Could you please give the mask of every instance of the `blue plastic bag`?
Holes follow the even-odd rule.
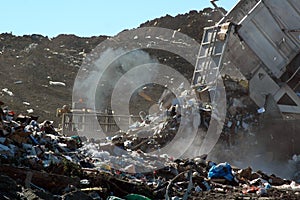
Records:
[[[210,169],[208,173],[208,177],[211,178],[224,178],[229,181],[232,181],[234,177],[232,173],[232,169],[230,165],[226,161],[225,163],[221,163],[217,165],[213,165]]]

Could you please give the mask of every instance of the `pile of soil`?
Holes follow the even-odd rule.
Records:
[[[33,114],[39,116],[41,121],[47,119],[59,122],[59,118],[55,117],[56,109],[61,107],[66,104],[72,105],[72,90],[75,78],[85,56],[100,43],[109,37],[107,36],[82,37],[62,34],[52,38],[45,36],[35,34],[31,35],[16,36],[9,33],[2,33],[0,36],[0,90],[0,100],[11,106],[16,113],[22,113],[27,114],[27,109],[33,109]],[[206,8],[200,11],[193,11],[173,17],[169,15],[146,22],[140,25],[140,27],[154,26],[177,30],[191,37],[200,42],[202,37],[203,28],[207,26],[211,26],[221,18],[221,14],[210,8]],[[183,59],[176,55],[160,51],[149,51],[150,55],[156,58],[160,63],[165,64],[174,68],[183,74],[189,79],[191,79],[194,68]],[[146,101],[141,97],[133,97],[134,101],[132,102],[137,108],[132,110],[136,114],[145,106]],[[148,94],[155,99],[159,98],[160,94],[163,90],[160,88],[156,88]],[[50,85],[48,81],[59,82],[63,82],[67,86]],[[14,96],[11,96],[1,90],[6,88],[12,92]],[[24,102],[30,103],[30,106]]]

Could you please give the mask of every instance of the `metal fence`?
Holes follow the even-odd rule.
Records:
[[[92,132],[103,132],[107,134],[116,132],[120,130],[120,126],[123,127],[128,127],[135,122],[140,120],[140,117],[131,115],[132,116],[122,115],[116,115],[105,113],[91,113],[85,112],[81,113],[62,113],[62,122],[61,126],[63,135],[73,135],[79,132],[83,132],[87,133]]]

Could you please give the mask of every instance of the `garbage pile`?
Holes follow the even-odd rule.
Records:
[[[61,136],[53,126],[51,121],[47,120],[39,124],[37,121],[39,117],[31,116],[25,116],[21,114],[15,117],[15,113],[6,106],[0,110],[1,119],[0,120],[1,125],[0,130],[0,144],[1,160],[4,162],[9,160],[13,164],[17,165],[27,166],[33,169],[41,169],[50,165],[51,164],[59,163],[63,159],[69,159],[67,155],[71,151],[81,146],[80,137],[67,137]]]
[[[167,155],[159,155],[149,154],[154,150],[158,150],[168,143],[174,136],[183,117],[189,119],[192,127],[195,118],[194,111],[199,109],[197,102],[191,99],[186,100],[182,97],[192,97],[186,90],[178,99],[184,102],[181,108],[171,106],[171,109],[161,115],[151,116],[146,116],[142,113],[143,122],[137,122],[126,132],[120,132],[114,136],[97,141],[77,136],[68,137],[63,135],[54,127],[51,121],[38,122],[38,117],[17,115],[1,102],[0,134],[0,176],[0,192],[1,198],[20,199],[135,199],[208,199],[215,198],[219,199],[234,198],[241,199],[246,197],[255,198],[262,196],[268,198],[286,198],[295,199],[299,198],[300,186],[294,181],[282,179],[274,175],[267,175],[260,171],[253,172],[251,168],[241,169],[232,166],[228,163],[215,163],[207,159],[207,155],[198,156],[193,158],[180,158],[176,159]],[[296,155],[293,160],[296,164],[300,160]],[[197,128],[201,123],[194,123]]]

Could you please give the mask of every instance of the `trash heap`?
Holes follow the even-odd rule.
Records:
[[[175,135],[180,123],[185,119],[189,120],[184,122],[198,128],[201,124],[195,114],[199,107],[197,101],[191,98],[191,94],[187,91],[182,91],[182,95],[177,100],[183,102],[181,108],[171,106],[171,109],[159,115],[146,116],[141,114],[143,121],[132,125],[127,132],[120,132],[115,136],[96,141],[77,136],[68,137],[61,134],[58,129],[54,128],[51,121],[38,122],[38,117],[17,115],[1,102],[0,155],[0,192],[1,198],[20,199],[147,199],[220,199],[233,198],[237,199],[265,197],[265,199],[283,198],[295,199],[299,198],[300,186],[294,181],[282,179],[274,175],[268,175],[260,171],[255,172],[249,167],[245,169],[239,169],[227,163],[215,163],[207,159],[207,155],[198,156],[193,158],[180,158],[176,159],[167,155],[158,155],[150,154],[153,150],[158,150],[167,144]],[[292,161],[299,167],[300,160],[298,156],[294,156]]]

